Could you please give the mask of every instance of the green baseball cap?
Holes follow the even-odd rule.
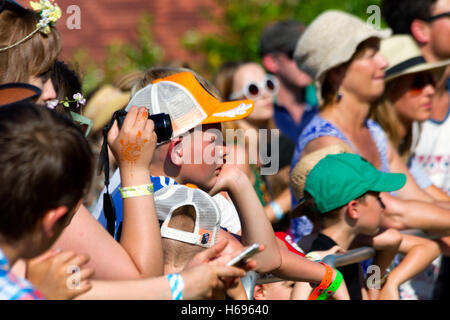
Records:
[[[316,164],[307,176],[305,184],[305,190],[313,197],[319,212],[324,213],[340,207],[370,191],[381,192],[390,192],[395,191],[403,187],[406,182],[406,175],[399,173],[383,173],[378,170],[364,158],[358,155],[349,153],[336,154],[328,155]]]

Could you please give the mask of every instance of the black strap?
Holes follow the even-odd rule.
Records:
[[[405,61],[393,67],[388,69],[385,74],[385,78],[387,78],[391,76],[392,75],[400,73],[405,70],[411,67],[419,64],[426,63],[426,61],[423,56],[418,56],[413,58],[412,58]]]
[[[107,139],[107,135],[114,122],[115,118],[114,116],[109,124],[103,129],[103,142],[101,150],[99,157],[98,170],[98,174],[100,175],[103,169],[105,178],[104,183],[106,188],[106,192],[103,196],[103,209],[107,224],[107,230],[114,238],[115,232],[116,214],[114,204],[111,196],[109,192],[109,176],[110,172],[109,167],[109,160]]]

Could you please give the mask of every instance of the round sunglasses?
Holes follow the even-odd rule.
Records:
[[[278,93],[279,85],[278,79],[268,74],[264,80],[258,83],[254,82],[251,82],[245,85],[244,88],[238,91],[231,94],[230,97],[231,100],[237,99],[243,96],[249,99],[255,100],[259,98],[262,94],[263,90],[266,90],[270,95],[274,96]]]

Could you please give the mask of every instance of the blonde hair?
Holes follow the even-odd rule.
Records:
[[[407,131],[406,135],[403,139],[400,136],[398,129],[400,125],[400,121],[399,116],[392,102],[388,98],[398,87],[399,81],[396,79],[387,83],[384,94],[372,104],[371,110],[369,116],[379,124],[387,134],[389,140],[398,151],[404,162],[407,162],[412,155],[412,151],[413,133],[411,128]]]
[[[52,26],[48,35],[38,32],[22,43],[5,51],[0,52],[0,84],[15,82],[29,82],[30,76],[39,76],[49,71],[61,50],[61,40],[58,31]],[[5,10],[0,13],[0,48],[6,47],[24,38],[35,30],[36,26],[39,22],[41,16],[37,12],[27,9],[25,14],[19,14],[10,10]]]
[[[245,65],[250,64],[256,63],[248,60],[241,60],[239,61],[234,61],[228,62],[224,64],[220,67],[218,72],[214,80],[215,85],[224,100],[228,100],[233,92],[234,82],[234,77],[239,68]],[[222,127],[225,137],[225,130],[229,129],[236,130],[240,129],[241,127],[239,124],[241,120],[237,121],[232,121],[223,123]],[[265,127],[265,128],[270,129],[275,129],[276,127],[274,121],[270,119]],[[244,118],[243,121],[247,121]]]

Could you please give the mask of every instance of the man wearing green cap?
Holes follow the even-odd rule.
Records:
[[[314,251],[328,250],[337,244],[346,251],[357,235],[376,235],[379,229],[384,210],[384,205],[379,196],[379,192],[391,192],[402,188],[406,182],[405,174],[387,173],[382,173],[370,164],[367,160],[356,154],[342,153],[327,156],[317,163],[307,176],[304,191],[304,200],[296,209],[309,216],[314,216],[313,221],[317,221],[321,231],[309,250]],[[338,269],[343,275],[352,300],[361,300],[362,296],[360,276],[360,268],[358,264],[353,264]]]

